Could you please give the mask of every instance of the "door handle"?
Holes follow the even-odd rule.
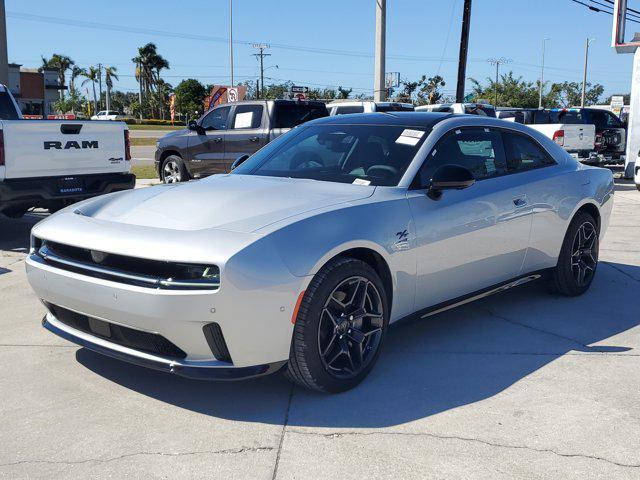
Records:
[[[259,137],[258,136],[254,136],[249,138],[249,140],[252,142],[257,142],[259,141]]]
[[[222,142],[222,137],[216,137],[212,139],[214,141],[212,142],[218,143]]]
[[[516,207],[523,207],[527,205],[527,200],[526,196],[521,196],[523,197],[518,197],[513,199],[513,202]]]

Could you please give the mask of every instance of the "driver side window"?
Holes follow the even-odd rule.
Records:
[[[205,116],[201,123],[202,128],[206,130],[223,130],[227,128],[227,120],[229,113],[230,109],[229,105],[225,107],[220,107],[213,110]]]
[[[443,165],[450,164],[458,165],[466,168],[472,172],[476,180],[481,180],[506,174],[506,160],[502,138],[500,132],[486,128],[469,128],[454,130],[446,134],[436,145],[425,161],[418,175],[419,187],[428,187],[436,170]]]

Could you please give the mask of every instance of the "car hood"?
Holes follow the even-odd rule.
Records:
[[[178,130],[172,131],[164,135],[159,139],[160,143],[161,143],[165,140],[169,140],[177,136],[182,136],[190,132],[188,129],[182,129]]]
[[[76,214],[110,222],[176,230],[188,230],[219,229],[244,233],[250,233],[273,223],[316,210],[351,202],[369,197],[373,194],[375,187],[300,179],[282,178],[235,174],[237,175],[218,175],[202,180],[179,184],[158,186],[127,191],[101,197],[84,203],[75,210]]]

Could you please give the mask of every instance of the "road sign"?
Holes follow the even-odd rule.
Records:
[[[612,96],[610,105],[611,109],[615,114],[619,116],[624,106],[624,96]]]
[[[308,87],[304,86],[295,86],[295,85],[291,87],[291,92],[295,94],[297,93],[301,93],[303,94],[308,93],[309,89]]]
[[[400,80],[400,73],[398,72],[387,72],[385,75],[385,88],[388,89],[395,88],[399,86]]]
[[[227,95],[227,98],[228,102],[237,102],[238,100],[238,89],[236,88],[229,88]]]

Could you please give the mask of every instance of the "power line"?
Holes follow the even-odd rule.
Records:
[[[613,15],[613,12],[607,11],[594,6],[583,2],[579,0],[569,0],[577,4],[584,6],[590,10],[595,12],[604,13],[611,15]],[[627,13],[626,20],[628,21],[636,23],[640,23],[640,20],[635,17],[630,17]]]

